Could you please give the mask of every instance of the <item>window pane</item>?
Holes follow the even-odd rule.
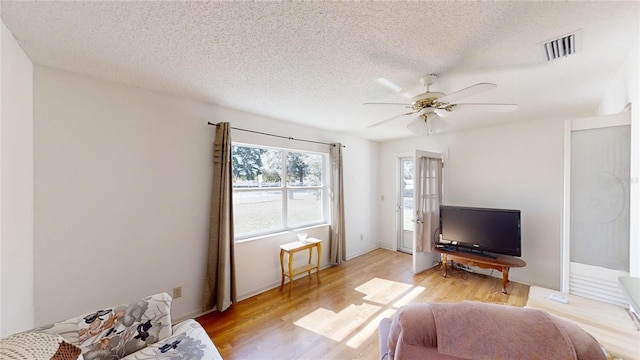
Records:
[[[413,201],[413,197],[402,196],[403,206],[403,230],[413,231],[413,218],[414,214]]]
[[[232,164],[233,188],[261,187],[281,187],[282,151],[278,150],[232,145]]]
[[[322,190],[324,163],[326,155],[266,148],[250,145],[232,145],[232,168],[234,195],[234,223],[235,235],[238,239],[292,229],[324,222],[324,208],[326,192]]]
[[[252,234],[263,233],[272,230],[280,229],[283,227],[282,218],[282,191],[278,190],[266,190],[264,191],[250,191],[234,192],[233,195],[234,232],[236,237],[240,237]]]
[[[402,197],[403,205],[402,203],[403,215],[402,213],[403,230],[409,231],[413,231],[413,224],[414,210],[413,201],[414,190],[413,173],[413,159],[403,159],[402,162],[403,186],[402,191]]]
[[[321,222],[322,220],[322,204],[323,190],[319,189],[310,189],[306,190],[288,190],[287,208],[288,216],[287,220],[289,227],[292,227]]]
[[[322,155],[318,154],[291,152],[287,152],[287,186],[322,186]]]

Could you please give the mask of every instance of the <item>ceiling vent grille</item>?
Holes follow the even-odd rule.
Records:
[[[579,32],[575,32],[546,42],[542,44],[546,57],[547,61],[551,61],[574,54],[578,51],[580,47],[579,36]]]

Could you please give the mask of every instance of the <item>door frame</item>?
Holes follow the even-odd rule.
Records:
[[[405,152],[401,153],[395,153],[396,163],[394,180],[395,186],[395,210],[396,214],[395,219],[395,226],[396,240],[394,246],[394,251],[400,251],[400,243],[403,230],[403,225],[400,221],[400,215],[399,213],[402,208],[398,202],[402,196],[402,189],[399,183],[400,175],[402,168],[402,159],[415,157],[413,156],[416,155],[412,152]],[[415,158],[414,159],[414,177],[415,175]]]
[[[570,254],[570,195],[571,191],[570,187],[571,171],[571,135],[572,131],[584,130],[627,125],[631,125],[631,115],[629,111],[611,115],[604,115],[586,118],[566,120],[564,126],[564,164],[563,187],[563,207],[561,253],[561,286],[560,291],[567,293],[569,292],[569,283],[571,271]],[[633,161],[633,155],[630,160]]]

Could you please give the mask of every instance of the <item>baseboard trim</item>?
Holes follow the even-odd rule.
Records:
[[[359,256],[363,255],[370,252],[378,249],[382,247],[378,246],[377,247],[371,248],[347,257],[347,261]]]
[[[207,314],[211,312],[216,311],[216,308],[215,308],[203,313],[201,310],[196,310],[188,313],[174,317],[172,315],[172,324],[176,324],[186,320],[189,319],[194,319],[203,315]]]

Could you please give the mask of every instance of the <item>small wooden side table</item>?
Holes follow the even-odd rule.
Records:
[[[312,269],[316,269],[316,275],[318,283],[320,283],[319,277],[321,253],[321,240],[313,238],[307,238],[304,242],[298,241],[293,242],[281,245],[280,248],[281,280],[280,292],[282,290],[284,285],[285,277],[289,277],[289,295],[290,295],[293,285],[294,276],[307,272],[310,278]],[[304,250],[308,250],[309,252],[307,265],[304,265],[293,269],[293,256],[295,253]],[[312,252],[313,248],[317,248],[317,262],[312,264]],[[288,268],[285,272],[284,261],[284,256],[286,252],[288,255]]]

